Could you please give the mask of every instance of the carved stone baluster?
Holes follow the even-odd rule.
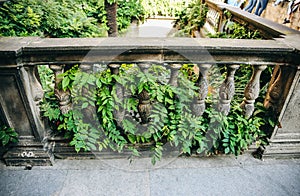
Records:
[[[150,96],[148,92],[144,89],[143,89],[141,93],[138,94],[139,102],[138,107],[138,111],[141,118],[142,124],[145,124],[149,122],[150,110],[151,112]],[[140,63],[139,66],[144,73],[147,73],[150,66],[150,64],[144,63]]]
[[[119,105],[119,110],[115,110],[114,112],[114,116],[117,122],[120,123],[121,123],[124,118],[125,114],[125,110]],[[124,97],[124,90],[122,86],[118,83],[115,81],[116,91],[117,98],[119,99],[121,103],[123,103]],[[119,75],[119,72],[120,64],[109,64],[108,66],[110,69],[112,74],[117,75]]]
[[[81,71],[89,74],[92,73],[93,69],[92,70],[92,65],[90,64],[81,64],[79,67]]]
[[[199,74],[198,81],[197,79],[196,85],[198,88],[197,93],[198,93],[197,97],[194,102],[192,110],[193,114],[197,116],[201,116],[204,113],[205,109],[205,100],[207,96],[208,91],[208,87],[207,74],[211,66],[210,64],[202,64],[204,65],[200,65]]]
[[[88,124],[93,127],[97,127],[98,125],[98,121],[96,113],[97,110],[95,105],[96,87],[94,84],[85,84],[82,86],[76,85],[74,91],[79,94],[74,96],[76,96],[81,98],[83,99],[76,100],[76,98],[73,99],[77,101],[74,101],[73,106],[74,110],[79,110],[83,117],[83,122]],[[89,76],[94,73],[93,72],[93,65],[89,64],[81,64],[79,67],[80,71]],[[81,100],[89,101],[89,102],[88,106],[83,108],[84,101]],[[79,104],[77,108],[75,104]]]
[[[239,65],[227,65],[227,74],[226,78],[220,88],[219,94],[220,98],[218,106],[218,110],[223,113],[223,114],[228,115],[230,108],[231,99],[233,98],[235,92],[234,75],[236,71],[239,67]]]
[[[251,78],[245,89],[244,94],[244,99],[241,105],[241,107],[243,110],[246,117],[250,117],[252,114],[254,110],[254,105],[255,101],[259,94],[260,88],[260,77],[263,70],[268,66],[264,65],[253,65],[253,73]]]
[[[169,84],[175,87],[179,86],[178,85],[178,81],[179,69],[180,69],[182,65],[180,64],[170,64],[171,72],[170,81],[169,79]]]
[[[62,78],[59,78],[58,75],[63,73],[64,65],[50,65],[50,69],[54,72],[55,80],[55,95],[59,101],[60,109],[63,114],[66,114],[70,110],[72,106],[71,101],[70,91],[69,90],[65,91],[61,90],[63,89],[58,89],[58,86],[59,84],[62,80]]]

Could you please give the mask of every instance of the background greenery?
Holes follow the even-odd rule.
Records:
[[[104,9],[104,0],[23,0],[9,0],[0,7],[0,36],[33,36],[56,37],[97,37],[106,36],[107,32],[106,17],[106,13]],[[118,0],[119,7],[117,13],[118,26],[120,31],[122,31],[127,28],[131,21],[135,19],[143,21],[144,19],[145,13],[140,1],[130,0]]]
[[[204,4],[203,4],[201,0],[191,0],[189,4],[175,14],[176,18],[175,23],[174,21],[174,26],[176,26],[179,31],[177,32],[177,36],[191,36],[193,35],[193,31],[199,31],[201,27],[202,28],[206,21],[206,15],[208,11],[208,7]]]

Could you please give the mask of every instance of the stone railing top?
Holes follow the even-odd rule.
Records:
[[[210,0],[205,0],[206,3],[212,8],[220,11],[227,10],[233,15],[233,19],[239,21],[248,23],[253,29],[258,30],[263,33],[266,37],[270,38],[287,36],[288,35],[300,35],[300,32],[296,30],[277,23],[248,12],[244,11],[237,7],[226,4],[221,2],[217,2]]]
[[[188,61],[204,63],[227,63],[232,64],[250,62],[248,63],[267,64],[277,63],[288,64],[300,64],[300,35],[294,35],[295,39],[289,36],[272,40],[250,40],[232,39],[184,38],[42,38],[32,37],[24,38],[4,37],[0,38],[0,58],[3,59],[20,57],[18,61],[21,64],[41,64],[83,62],[106,62],[110,61],[121,62],[143,61],[164,62],[177,62]],[[0,65],[5,66],[5,62],[1,60]]]

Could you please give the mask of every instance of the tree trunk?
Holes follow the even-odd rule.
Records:
[[[117,1],[113,3],[110,3],[106,0],[105,1],[105,7],[107,19],[107,25],[109,29],[108,32],[108,36],[111,37],[117,37],[117,30],[118,32],[117,25],[117,18],[116,20],[117,14]]]

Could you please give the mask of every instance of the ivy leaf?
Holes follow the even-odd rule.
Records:
[[[88,142],[87,145],[91,150],[96,150],[98,148],[92,143]]]
[[[133,123],[126,119],[125,118],[122,122],[123,128],[124,128],[126,132],[133,134],[135,134],[136,130],[135,125]]]
[[[87,108],[89,104],[87,103],[89,102],[84,102],[82,105],[82,109],[83,109]]]
[[[128,137],[129,141],[133,144],[137,143],[136,142],[136,138],[135,135],[131,134],[129,134]]]
[[[2,145],[4,146],[8,144],[10,139],[9,135],[5,135],[2,139]]]
[[[229,154],[230,150],[229,146],[228,148],[227,146],[225,149],[225,154]]]
[[[70,82],[70,78],[68,77],[64,77],[62,81],[62,88],[65,92]]]
[[[100,88],[102,87],[102,83],[100,79],[97,79],[96,81],[96,85],[99,89]]]

